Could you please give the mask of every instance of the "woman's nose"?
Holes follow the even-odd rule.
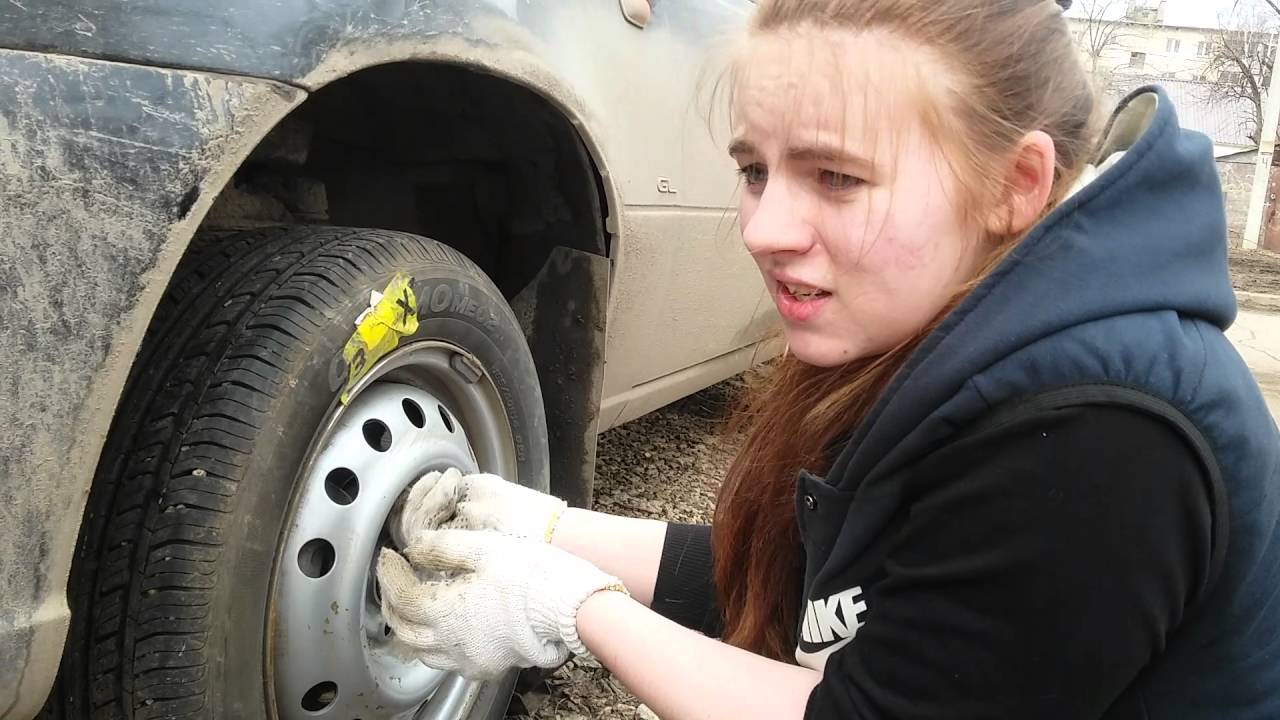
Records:
[[[803,253],[813,246],[814,230],[806,221],[800,205],[783,182],[769,182],[765,188],[742,230],[745,245],[751,255],[765,255],[777,253]]]

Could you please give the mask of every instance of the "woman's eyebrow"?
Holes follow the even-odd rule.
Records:
[[[851,165],[867,171],[874,169],[875,165],[871,160],[851,152],[839,145],[819,143],[818,144],[799,146],[789,148],[787,154],[790,160],[801,162],[824,162]],[[728,152],[731,157],[758,155],[755,145],[744,139],[736,139],[729,145]]]
[[[851,152],[840,145],[822,144],[789,147],[787,154],[789,159],[801,162],[827,162],[853,165],[868,169],[874,168],[874,164],[871,160]]]

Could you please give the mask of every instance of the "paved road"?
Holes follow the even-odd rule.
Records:
[[[1241,310],[1235,324],[1227,333],[1228,338],[1232,341],[1253,372],[1266,397],[1274,418],[1280,419],[1280,314]]]

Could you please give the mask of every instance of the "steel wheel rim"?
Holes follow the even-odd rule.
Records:
[[[335,408],[313,444],[294,492],[285,538],[278,553],[270,602],[268,655],[277,718],[363,720],[381,717],[445,720],[464,717],[476,699],[480,685],[401,657],[382,619],[372,569],[379,548],[387,542],[386,519],[401,493],[425,472],[457,467],[465,471],[486,471],[517,479],[516,453],[503,403],[493,380],[474,356],[449,342],[425,341],[403,347],[378,362],[355,389],[348,406]]]

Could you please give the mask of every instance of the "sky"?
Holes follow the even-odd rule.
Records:
[[[1194,27],[1219,27],[1218,18],[1230,12],[1236,0],[1167,0],[1165,23],[1171,25]],[[1074,0],[1073,7],[1067,12],[1070,17],[1085,17],[1084,7],[1091,3],[1109,3],[1122,15],[1129,0]],[[1265,7],[1259,0],[1237,0],[1241,6],[1252,6]],[[1139,0],[1145,4],[1150,5],[1158,4],[1158,0]]]

